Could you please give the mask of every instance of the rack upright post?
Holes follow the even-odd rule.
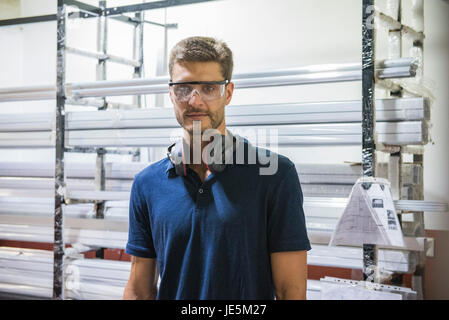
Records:
[[[374,0],[363,0],[362,11],[363,9],[362,18],[362,168],[364,177],[375,177],[376,156],[375,135],[375,110],[374,101],[375,79],[375,46],[375,32],[373,24],[374,12]],[[377,246],[373,244],[367,244],[363,243],[363,279],[373,282],[377,282]]]
[[[64,163],[65,137],[65,64],[66,26],[66,7],[63,0],[58,0],[57,5],[57,46],[56,87],[56,104],[55,139],[55,182],[54,205],[54,237],[53,252],[54,256],[53,265],[53,299],[64,300],[64,253],[65,249],[64,240],[64,217],[62,207],[65,201]]]

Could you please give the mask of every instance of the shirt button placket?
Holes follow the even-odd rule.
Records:
[[[203,207],[206,205],[207,201],[207,190],[205,186],[203,184],[198,190],[198,195],[197,202],[199,207]]]

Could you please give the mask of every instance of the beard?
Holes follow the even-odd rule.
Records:
[[[185,114],[192,112],[197,112],[206,113],[208,117],[203,120],[194,120],[201,122],[201,133],[209,129],[216,129],[223,123],[225,115],[224,114],[224,110],[221,110],[214,113],[201,111],[199,109],[198,111],[194,110],[190,110],[185,112],[182,116],[182,122],[178,121],[181,125],[189,134],[193,135],[193,120],[189,119]]]

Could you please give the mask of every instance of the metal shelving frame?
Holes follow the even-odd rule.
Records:
[[[135,17],[134,23],[134,61],[108,55],[107,52],[108,24],[106,16],[106,1],[100,0],[98,9],[76,1],[68,3],[64,0],[58,0],[57,7],[57,61],[56,104],[55,179],[55,204],[54,227],[54,246],[53,299],[64,299],[64,264],[65,254],[64,231],[64,217],[61,206],[66,202],[65,198],[64,163],[64,152],[96,152],[95,191],[105,191],[105,160],[106,148],[65,148],[65,123],[66,83],[65,78],[66,52],[98,59],[96,67],[96,81],[106,81],[106,65],[109,60],[133,66],[133,76],[140,76],[143,69],[143,23],[140,15]],[[92,54],[87,51],[71,48],[67,51],[66,42],[66,28],[67,8],[68,4],[77,6],[85,14],[85,18],[93,16],[98,17],[97,28],[97,54]],[[101,220],[104,216],[104,200],[94,200],[96,218]],[[108,106],[106,98],[102,96],[101,103],[97,106],[98,110],[106,110]],[[98,248],[95,255],[100,258],[104,258],[104,248]]]
[[[66,71],[66,52],[97,59],[96,81],[106,80],[106,61],[111,61],[133,66],[133,78],[141,78],[143,74],[143,24],[147,23],[162,27],[166,29],[176,27],[176,24],[161,24],[145,20],[143,14],[144,10],[155,9],[207,1],[211,0],[193,0],[161,1],[130,6],[108,8],[105,1],[99,1],[99,6],[97,7],[75,0],[57,0],[57,15],[47,15],[4,20],[0,21],[1,26],[50,21],[56,20],[57,26],[57,67],[56,72],[57,76],[55,89],[51,88],[39,97],[33,96],[25,100],[48,99],[48,93],[56,95],[55,138],[55,161],[54,226],[54,256],[53,299],[64,299],[64,278],[63,274],[65,245],[64,240],[64,216],[62,212],[62,204],[66,203],[64,173],[64,152],[96,153],[95,190],[104,192],[105,184],[105,177],[104,158],[106,153],[129,154],[130,152],[107,150],[103,148],[80,148],[76,146],[69,148],[65,148],[65,104],[68,102],[72,104],[96,106],[100,110],[107,110],[109,104],[104,96],[100,100],[72,99],[67,100],[65,75]],[[66,46],[66,32],[67,6],[75,6],[80,14],[71,18],[98,18],[97,33],[97,52],[91,52]],[[107,19],[113,19],[134,25],[133,60],[123,58],[107,54]],[[95,218],[103,218],[104,200],[94,200],[97,214]],[[133,106],[142,107],[141,95],[136,95],[133,100]],[[134,161],[138,161],[140,157],[140,150],[131,152]],[[122,14],[135,11],[133,18]],[[123,104],[115,104],[119,109]],[[97,256],[102,257],[101,250]]]
[[[382,12],[376,12],[376,19],[380,20],[387,21],[389,36],[389,58],[397,59],[405,56],[413,58],[420,66],[417,70],[416,79],[415,83],[423,89],[419,90],[410,90],[407,83],[403,83],[395,81],[384,83],[381,79],[378,83],[386,88],[390,97],[401,98],[407,96],[432,98],[422,84],[422,80],[424,65],[423,53],[425,35],[424,32],[424,4],[423,0],[419,0],[407,3],[403,0],[397,0],[398,6],[397,16],[391,16]],[[410,200],[424,200],[423,170],[420,170],[420,183],[414,185],[414,189],[411,195],[403,195],[403,186],[402,167],[405,165],[404,160],[404,154],[411,154],[413,158],[413,165],[419,166],[423,169],[424,147],[420,146],[409,147],[405,146],[384,146],[382,151],[389,154],[388,171],[388,178],[391,184],[392,195],[394,200],[399,200],[405,197]],[[401,223],[404,236],[425,238],[424,215],[423,211],[403,210],[397,208],[399,220]],[[412,287],[417,293],[417,299],[423,299],[424,295],[424,270],[426,255],[425,250],[422,252],[418,252],[418,263],[412,277]],[[411,25],[407,25],[403,19],[407,4],[409,5],[416,22],[415,24],[412,19]],[[391,280],[394,285],[402,285],[403,281],[403,274],[394,274]],[[413,213],[413,222],[402,221],[402,213]],[[413,43],[410,49],[411,52],[405,52],[406,46],[405,40],[409,41],[413,38]],[[426,240],[423,247],[427,247]]]
[[[375,131],[376,120],[374,103],[375,83],[374,63],[375,59],[375,30],[373,25],[369,25],[369,21],[372,17],[374,6],[374,0],[363,0],[362,7],[362,173],[364,177],[375,177],[376,158]],[[377,266],[377,247],[373,244],[363,243],[363,280],[367,280],[370,276],[373,282],[377,282],[375,270],[372,269],[372,265]]]
[[[376,159],[376,146],[375,127],[376,123],[375,108],[375,57],[375,30],[371,24],[374,11],[374,0],[363,0],[362,9],[362,103],[362,168],[363,176],[371,177],[375,177]],[[376,274],[370,266],[377,265],[377,246],[370,244],[363,244],[363,267],[364,279],[371,276],[372,281],[378,281]],[[113,8],[113,10],[105,9],[105,14],[109,15],[133,11],[145,10],[145,8],[153,8],[158,6],[152,3],[147,3],[142,5],[136,5]],[[400,170],[402,163],[402,158],[399,146],[399,164],[397,174],[399,183],[397,191],[393,191],[400,196],[401,184]],[[417,162],[422,161],[422,155],[413,155]],[[398,152],[392,153],[392,161],[397,160]],[[423,224],[423,217],[421,213],[420,220]],[[236,87],[240,87],[237,79]],[[55,268],[59,268],[56,262],[55,260]],[[184,3],[189,1],[179,1]],[[288,80],[285,84],[289,85]],[[60,0],[62,5],[64,2]]]
[[[66,87],[65,79],[66,27],[66,10],[67,0],[58,0],[57,7],[57,47],[56,118],[56,133],[55,182],[55,207],[54,230],[54,258],[53,299],[64,299],[64,245],[64,219],[61,206],[65,201],[65,194],[60,190],[65,190],[64,173],[64,152],[69,151],[65,146],[64,134]],[[140,64],[134,68],[134,77],[141,77],[143,72],[143,11],[148,10],[209,1],[212,0],[168,0],[162,1],[108,8],[105,1],[100,1],[98,10],[91,7],[86,11],[93,13],[84,17],[88,18],[93,15],[99,16],[97,46],[97,51],[106,56],[107,40],[107,17],[121,15],[125,13],[135,12],[135,17],[132,22],[136,22],[134,38],[134,57]],[[107,149],[99,148],[95,150],[97,154],[97,167],[95,179],[96,190],[103,191],[105,187],[105,180],[104,157]],[[106,59],[100,58],[97,67],[97,81],[106,80]],[[104,201],[94,200],[96,204],[97,218],[103,218]],[[137,96],[134,100],[137,105],[141,107],[141,97]],[[98,109],[104,111],[107,107],[106,100],[103,96],[104,105]],[[133,158],[133,160],[139,160],[140,151]],[[89,147],[83,152],[90,152]],[[101,251],[97,256],[102,257]]]
[[[127,93],[135,96],[134,105],[141,106],[139,94],[158,93],[165,93],[166,77],[151,79],[137,79],[130,81],[105,81],[105,57],[134,66],[134,77],[141,78],[142,72],[143,46],[135,47],[134,61],[108,56],[106,49],[106,36],[99,42],[96,53],[89,53],[66,47],[66,31],[67,5],[74,5],[80,8],[82,13],[81,18],[98,18],[102,22],[108,17],[136,25],[135,43],[141,43],[143,34],[136,29],[142,28],[142,22],[149,22],[143,19],[141,12],[148,10],[215,0],[168,0],[111,8],[107,7],[103,0],[98,8],[84,4],[78,1],[66,0],[58,0],[57,15],[52,15],[6,20],[0,21],[0,26],[4,25],[53,20],[57,20],[57,75],[56,88],[49,86],[34,89],[24,88],[23,92],[32,93],[29,97],[24,97],[19,89],[11,95],[17,94],[17,100],[47,99],[56,95],[56,108],[55,123],[56,129],[55,146],[56,150],[55,161],[54,226],[53,299],[64,299],[64,260],[65,256],[64,233],[64,217],[61,206],[67,201],[66,187],[64,179],[64,152],[97,152],[97,168],[95,178],[97,190],[104,190],[104,148],[77,147],[65,148],[66,117],[65,106],[67,102],[92,105],[92,101],[80,98],[109,96],[120,87],[121,94]],[[389,65],[375,65],[375,29],[368,27],[367,23],[374,13],[374,0],[363,0],[362,42],[363,46],[362,64],[344,66],[340,78],[323,70],[313,82],[306,76],[313,71],[307,70],[279,70],[272,74],[241,74],[235,78],[236,87],[242,88],[347,81],[362,81],[362,170],[364,176],[374,177],[376,173],[376,151],[390,153],[389,176],[395,201],[401,199],[402,181],[403,152],[413,152],[414,164],[422,165],[423,157],[423,148],[418,147],[382,145],[379,149],[376,145],[375,128],[375,83],[377,79],[414,76],[415,70],[403,66],[403,60],[395,60]],[[67,51],[99,59],[97,78],[98,82],[82,84],[66,84],[65,79],[65,55]],[[367,269],[372,265],[376,265],[378,248],[374,245],[363,244],[363,268],[365,277],[369,276]],[[424,228],[423,211],[415,213],[415,222],[405,229],[414,231],[404,234],[412,236],[424,236]],[[406,32],[416,34],[419,39],[414,45],[422,50],[423,32],[401,24],[401,18],[399,15],[399,29],[391,30],[391,34],[396,36]],[[415,273],[417,287],[422,287],[423,260]],[[406,90],[393,82],[392,97],[401,97]],[[423,186],[421,182],[416,191],[417,195],[415,199],[423,199]],[[99,23],[99,40],[106,32],[106,24]],[[105,99],[102,103],[98,99],[94,101],[100,110],[104,110],[107,104]],[[134,19],[120,14],[135,12]],[[399,275],[394,279],[399,285],[403,282]],[[270,76],[281,76],[276,82]],[[166,30],[174,25],[162,25]],[[10,96],[6,98],[12,102],[15,98]],[[80,199],[80,203],[93,201]],[[93,202],[102,203],[97,197]],[[100,208],[96,216],[101,217]],[[387,89],[392,87],[387,83]]]

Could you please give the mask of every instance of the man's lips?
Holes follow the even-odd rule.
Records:
[[[194,119],[201,119],[202,117],[209,116],[205,113],[190,113],[185,115],[188,117]]]

